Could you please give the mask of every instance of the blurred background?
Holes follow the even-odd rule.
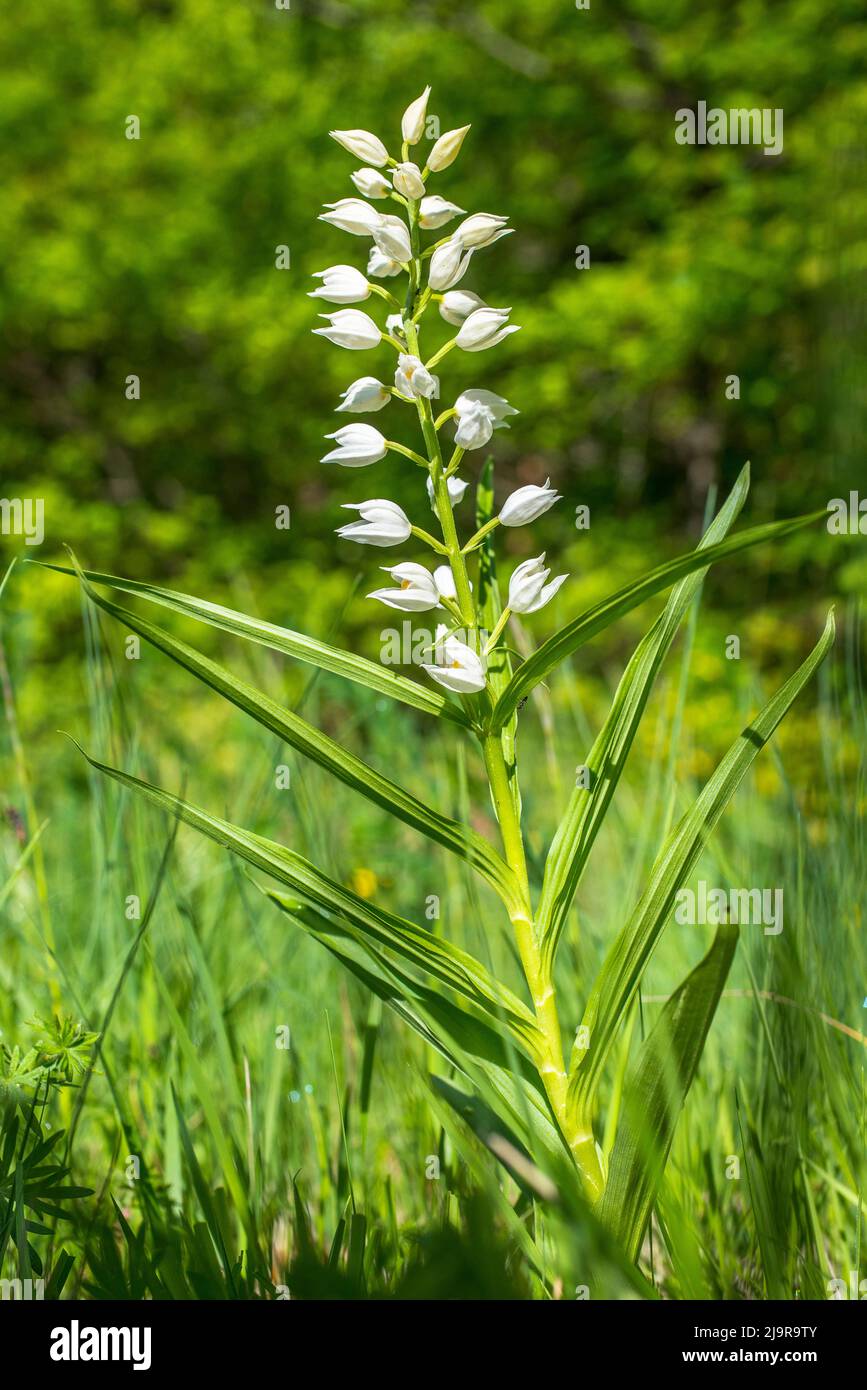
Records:
[[[372,475],[339,476],[317,466],[338,394],[353,373],[383,370],[388,350],[351,357],[309,337],[319,305],[305,298],[312,272],[340,260],[362,261],[368,244],[316,222],[323,201],[351,195],[352,159],[327,137],[334,126],[395,130],[405,104],[428,82],[442,129],[473,123],[461,157],[436,186],[465,208],[509,214],[516,234],[474,261],[465,283],[493,304],[510,304],[523,331],[498,352],[448,363],[448,388],[482,383],[508,396],[523,414],[496,442],[500,488],[549,475],[571,504],[590,504],[594,523],[573,563],[585,569],[628,544],[657,549],[693,539],[711,482],[730,483],[747,457],[755,465],[750,520],[819,507],[863,480],[865,314],[867,30],[857,1],[742,4],[613,2],[583,11],[563,0],[415,3],[235,3],[68,0],[62,26],[40,6],[6,19],[0,33],[6,78],[2,106],[0,466],[4,496],[45,496],[48,552],[70,542],[89,566],[224,591],[242,569],[268,598],[269,615],[319,629],[350,584],[357,557],[332,544],[337,502],[368,495]],[[784,108],[784,153],[772,158],[757,147],[683,147],[674,142],[674,111],[703,99],[710,105]],[[845,543],[830,551],[848,590],[866,574]],[[819,583],[819,542],[812,534],[800,558],[803,575]],[[274,529],[274,506],[292,506],[292,533]],[[290,247],[291,269],[275,268],[277,246]],[[128,375],[140,377],[141,400],[126,399]],[[140,140],[125,138],[127,116],[140,118]],[[590,269],[576,270],[576,247],[589,247]],[[740,377],[740,400],[725,398],[729,375]]]
[[[39,550],[0,535],[0,556],[63,562],[66,542],[85,566],[185,590],[378,657],[382,616],[364,597],[380,555],[336,541],[340,502],[390,495],[426,526],[415,470],[391,460],[357,473],[319,465],[339,392],[358,374],[386,375],[391,350],[349,355],[316,338],[311,274],[339,261],[365,266],[368,244],[316,221],[324,202],[352,195],[353,160],[328,137],[329,128],[367,127],[394,146],[402,110],[429,82],[441,130],[472,123],[462,154],[435,189],[468,210],[507,214],[516,233],[474,258],[464,284],[493,305],[509,305],[522,331],[490,354],[450,354],[441,367],[446,405],[463,387],[488,386],[521,410],[493,442],[498,495],[549,476],[566,500],[539,523],[505,538],[507,566],[541,550],[572,579],[532,624],[533,642],[606,593],[696,543],[709,495],[721,497],[749,459],[754,482],[741,525],[814,510],[867,484],[864,460],[867,346],[867,29],[863,3],[611,0],[581,11],[566,0],[290,1],[284,9],[267,0],[68,0],[62,7],[22,6],[0,19],[4,81],[0,109],[0,495],[45,498],[46,540]],[[271,794],[279,748],[152,651],[127,664],[121,629],[83,614],[73,580],[18,565],[3,596],[0,663],[6,718],[0,743],[7,873],[45,815],[44,875],[9,899],[4,983],[21,991],[2,1016],[13,1033],[53,989],[71,1013],[110,989],[130,930],[118,912],[133,861],[142,884],[153,876],[167,827],[100,789],[56,730],[65,727],[116,762],[175,788],[187,777],[190,799],[298,845],[357,889],[411,912],[430,859],[312,771],[295,770],[291,799]],[[589,924],[577,967],[600,954],[654,850],[653,832],[705,777],[758,701],[807,654],[831,601],[838,601],[842,632],[833,669],[798,704],[757,772],[728,854],[757,855],[752,882],[802,883],[805,855],[815,854],[809,912],[861,939],[856,844],[863,855],[864,780],[858,599],[867,581],[864,538],[830,536],[820,524],[712,571],[685,661],[662,682],[639,735],[620,825],[629,849],[601,840],[602,871],[582,891]],[[223,856],[184,835],[187,877],[164,931],[162,969],[198,1047],[217,1035],[204,956],[220,977],[221,1026],[255,1046],[262,1020],[309,1014],[309,1065],[295,1080],[328,1083],[319,1007],[336,978],[312,947],[254,928]],[[647,605],[579,655],[526,722],[527,814],[535,866],[626,658],[659,605]],[[291,702],[305,693],[305,713],[452,811],[463,804],[466,769],[429,771],[438,744],[414,738],[422,722],[325,678],[307,692],[308,673],[243,650],[203,627],[184,634]],[[149,963],[114,1023],[136,1120],[160,1118],[155,1160],[177,1196],[184,1187],[164,1078],[180,1075]],[[702,100],[710,106],[784,109],[784,151],[676,144],[674,112]],[[786,987],[858,1025],[865,979],[840,973],[822,994],[818,958],[789,963]],[[743,1039],[742,1014],[727,1018],[710,1113]],[[349,1072],[366,1007],[354,989],[345,1012]],[[470,946],[482,930],[455,885],[454,913]],[[277,1135],[289,1102],[274,1078],[265,1121]],[[798,1036],[792,1055],[804,1078],[819,1046]],[[274,1173],[296,1165],[300,1150],[274,1142]],[[225,944],[225,929],[243,935],[246,967]],[[725,660],[725,638],[741,637],[741,661]],[[571,525],[578,504],[590,506],[589,531]],[[400,1055],[390,1073],[406,1115]],[[280,505],[292,508],[289,532],[273,524]],[[732,1111],[721,1144],[737,1144]],[[322,1141],[315,1121],[297,1144]],[[483,454],[464,460],[471,479]]]

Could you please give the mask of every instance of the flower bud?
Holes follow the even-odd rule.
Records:
[[[473,693],[485,688],[485,668],[481,657],[467,645],[451,635],[438,636],[435,652],[437,664],[423,664],[423,669],[435,680],[449,690],[459,693]]]
[[[431,256],[428,281],[430,288],[435,291],[444,291],[449,289],[460,281],[466,272],[472,255],[472,250],[466,250],[459,240],[452,238],[435,250]]]
[[[481,403],[490,411],[494,421],[494,429],[509,428],[504,417],[520,413],[517,409],[509,404],[505,399],[490,391],[480,388],[474,388],[464,392],[456,399],[455,408],[459,417],[472,403]]]
[[[361,128],[343,131],[337,130],[329,132],[330,136],[348,151],[367,164],[380,168],[388,163],[388,152],[380,139],[374,134]]]
[[[439,378],[430,373],[418,357],[406,354],[400,354],[394,383],[398,391],[417,399],[422,398],[433,399],[438,398],[440,387]]]
[[[445,564],[436,568],[433,573],[433,577],[436,588],[441,597],[455,599],[457,595],[455,580],[450,565]]]
[[[393,182],[395,190],[407,198],[417,200],[423,198],[425,187],[418,165],[411,162],[406,162],[397,165],[393,172]]]
[[[409,231],[405,223],[399,217],[386,215],[380,217],[379,222],[372,232],[375,244],[384,255],[402,264],[408,263],[412,258],[412,251]]]
[[[455,326],[460,327],[469,315],[479,308],[488,307],[482,299],[475,293],[463,290],[454,290],[446,293],[439,307],[440,316],[447,322]]]
[[[470,402],[457,416],[458,423],[455,438],[456,445],[465,450],[472,450],[484,447],[491,439],[494,429],[494,421],[492,413],[482,402]]]
[[[382,336],[379,327],[365,312],[353,309],[346,309],[327,315],[319,316],[329,320],[330,327],[314,329],[313,333],[318,336],[323,336],[336,345],[354,350],[361,350],[378,346]]]
[[[427,611],[439,607],[440,592],[433,576],[422,565],[406,562],[385,570],[400,587],[377,590],[366,596],[378,600],[393,608],[409,612]]]
[[[411,524],[402,509],[396,504],[386,499],[374,499],[356,504],[343,504],[344,509],[356,510],[362,519],[337,529],[338,536],[362,544],[384,547],[398,544],[408,539],[412,532]]]
[[[351,174],[351,180],[359,192],[365,197],[380,199],[388,197],[391,191],[391,185],[386,176],[374,169],[368,168],[363,168]]]
[[[501,237],[509,234],[513,229],[505,228],[508,218],[484,213],[472,214],[461,224],[455,233],[465,245],[479,248],[491,245]]]
[[[418,143],[424,131],[428,100],[431,90],[430,86],[426,86],[421,96],[414,101],[406,108],[401,121],[402,138],[405,143],[412,145]]]
[[[320,278],[323,282],[320,287],[309,293],[309,297],[316,297],[338,304],[348,304],[366,300],[370,294],[370,286],[364,275],[354,267],[346,265],[337,265],[320,272],[314,273],[314,278]]]
[[[549,510],[561,497],[550,486],[550,480],[546,480],[544,486],[530,485],[519,488],[507,498],[499,514],[499,521],[506,526],[518,526],[532,522]]]
[[[401,267],[400,263],[383,254],[375,244],[370,250],[367,269],[368,277],[383,278],[392,277],[401,273]]]
[[[341,395],[342,404],[336,408],[338,412],[358,413],[380,411],[391,399],[391,393],[378,379],[369,376],[356,379]]]
[[[429,154],[427,163],[431,170],[437,172],[449,167],[457,157],[470,126],[467,126],[447,132],[436,141]]]
[[[569,575],[560,576],[550,583],[546,583],[551,570],[544,567],[545,553],[539,557],[527,560],[518,565],[512,574],[509,586],[508,606],[516,613],[527,614],[537,611],[546,605],[554,596]]]
[[[494,346],[512,333],[519,331],[519,326],[508,324],[509,309],[498,309],[485,307],[476,310],[468,316],[456,335],[456,345],[466,351],[480,351]]]
[[[338,447],[332,450],[320,460],[324,463],[336,463],[349,467],[360,467],[372,464],[383,458],[387,452],[387,442],[380,431],[369,425],[361,423],[354,423],[342,427],[325,438],[337,441]]]
[[[331,210],[320,215],[318,219],[354,235],[371,236],[374,229],[382,219],[382,215],[362,200],[354,198],[347,198],[324,205]]]
[[[419,225],[422,229],[429,230],[435,229],[443,225],[465,210],[438,195],[431,195],[422,198],[419,211]]]

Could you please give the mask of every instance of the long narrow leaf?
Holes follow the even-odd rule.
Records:
[[[365,900],[339,884],[301,856],[279,844],[205,812],[188,801],[118,769],[103,764],[85,754],[91,766],[146,798],[162,810],[167,811],[292,889],[303,904],[341,914],[352,932],[380,947],[391,949],[415,966],[468,998],[494,1025],[505,1024],[531,1057],[538,1051],[538,1030],[531,1013],[518,997],[492,977],[481,963],[458,947]]]
[[[589,1047],[574,1046],[568,1100],[572,1113],[586,1125],[596,1086],[623,1016],[672,909],[676,893],[697,860],[725,808],[749,768],[829,650],[834,638],[834,619],[831,611],[820,639],[809,656],[732,744],[695,802],[667,840],[655,862],[647,886],[631,918],[610,948],[591,993],[580,1031],[581,1040],[589,1039]]]
[[[514,1131],[537,1162],[560,1174],[571,1159],[553,1120],[538,1074],[526,1058],[508,1047],[503,1037],[486,1023],[400,969],[369,942],[363,943],[320,911],[304,908],[280,892],[268,889],[267,894],[291,919],[328,949],[355,976],[380,998],[455,1069],[463,1073],[510,1130]]]
[[[615,621],[654,594],[663,590],[693,571],[767,541],[781,538],[828,515],[823,511],[780,522],[765,524],[748,530],[706,550],[700,549],[658,567],[587,610],[546,641],[518,670],[496,703],[491,728],[501,728],[518,704],[557,664]]]
[[[646,1040],[626,1081],[622,1117],[611,1158],[608,1180],[599,1215],[632,1260],[637,1258],[646,1224],[661,1180],[680,1112],[695,1074],[730,967],[738,940],[738,927],[726,924],[719,929],[708,953],[667,1001],[656,1024]]]
[[[470,720],[461,707],[439,691],[430,689],[363,657],[331,646],[317,639],[182,592],[101,572],[83,570],[83,574],[87,580],[146,600],[234,635],[355,682],[424,712],[466,727],[470,727]],[[74,575],[76,569],[58,565],[42,565],[59,573]]]
[[[590,774],[590,786],[575,788],[549,850],[537,914],[537,921],[549,977],[565,920],[597,834],[623,771],[659,669],[706,574],[707,568],[697,570],[676,585],[664,610],[635,651],[624,672],[605,723],[585,762]],[[743,507],[749,488],[749,464],[742,471],[730,495],[702,539],[699,549],[708,549],[723,540]]]
[[[270,697],[162,629],[99,594],[79,570],[80,581],[90,601],[139,634],[218,693],[292,746],[368,799],[472,864],[510,906],[517,902],[517,889],[512,871],[484,837],[439,812],[372,768],[298,715],[275,702]]]

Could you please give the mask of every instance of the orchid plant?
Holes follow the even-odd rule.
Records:
[[[344,540],[381,549],[412,543],[413,555],[385,568],[390,581],[368,597],[407,614],[430,612],[441,618],[422,680],[291,630],[161,586],[74,569],[89,599],[361,795],[467,863],[501,903],[524,973],[521,995],[458,945],[351,891],[294,851],[199,809],[192,803],[92,759],[92,764],[229,848],[282,885],[266,895],[419,1033],[471,1087],[469,1096],[440,1076],[435,1089],[537,1193],[575,1189],[635,1260],[687,1093],[736,948],[737,923],[722,925],[704,958],[673,993],[631,1063],[621,1043],[642,975],[670,916],[675,898],[737,786],[832,644],[833,615],[809,657],[736,738],[692,806],[668,836],[585,997],[585,1010],[570,1050],[565,1049],[556,975],[558,945],[571,924],[573,902],[658,673],[711,564],[819,520],[824,512],[729,533],[748,495],[748,466],[693,552],[659,566],[568,621],[518,666],[506,639],[511,615],[536,613],[562,588],[540,554],[513,569],[504,604],[496,571],[497,529],[531,524],[560,499],[548,480],[518,488],[497,508],[490,459],[478,470],[472,531],[462,539],[456,513],[469,487],[464,457],[485,448],[518,411],[483,386],[463,391],[443,410],[438,370],[450,352],[485,352],[518,331],[508,308],[494,308],[460,285],[478,253],[510,234],[506,216],[467,212],[428,186],[456,161],[470,127],[457,128],[437,138],[423,161],[411,158],[424,138],[428,87],[403,113],[399,160],[375,134],[359,129],[331,133],[363,166],[350,175],[358,195],[327,205],[322,221],[372,243],[365,272],[341,263],[317,273],[312,297],[341,306],[384,300],[385,326],[357,307],[338,307],[315,332],[343,349],[364,352],[388,344],[396,356],[393,383],[362,375],[343,390],[337,410],[344,416],[405,408],[417,419],[422,444],[413,450],[366,423],[346,423],[329,436],[325,464],[368,468],[393,453],[419,469],[439,535],[414,524],[399,505],[381,497],[348,506],[359,515],[337,532]],[[186,643],[100,592],[105,587],[139,597],[382,693],[476,743],[489,785],[500,844],[424,802],[303,719]],[[537,686],[566,658],[641,602],[668,589],[672,592],[628,663],[548,850],[540,883],[532,881],[525,850],[517,752],[518,715]],[[426,357],[422,347],[422,320],[434,310],[456,333]],[[598,1142],[600,1104],[613,1069],[616,1080],[605,1120],[606,1150]],[[455,231],[422,244],[459,217]]]

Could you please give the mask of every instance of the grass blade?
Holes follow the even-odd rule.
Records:
[[[646,1224],[663,1174],[680,1112],[694,1077],[737,944],[738,926],[726,925],[720,928],[708,953],[665,1004],[656,1025],[644,1043],[626,1082],[622,1118],[612,1153],[607,1184],[599,1215],[632,1261],[637,1258]]]
[[[708,570],[700,569],[679,582],[671,594],[665,609],[636,649],[620,680],[609,715],[586,761],[591,780],[589,788],[576,787],[548,852],[537,917],[549,979],[553,970],[554,959],[567,914],[594,843],[623,770],[659,669]],[[749,488],[749,465],[742,471],[730,495],[702,539],[698,550],[708,549],[723,540],[743,507]]]
[[[670,913],[678,889],[694,864],[747,770],[826,655],[834,640],[834,619],[831,611],[820,639],[809,656],[732,744],[696,801],[672,833],[657,858],[647,886],[631,918],[610,948],[594,986],[582,1021],[591,1045],[585,1049],[574,1048],[568,1098],[577,1124],[588,1124],[592,1099],[604,1065],[630,1001]]]
[[[382,808],[469,862],[494,888],[509,907],[517,901],[517,888],[513,873],[484,837],[430,807],[383,775],[296,714],[164,630],[97,593],[79,570],[78,574],[85,591],[93,603],[143,637],[222,696],[297,750]]]

